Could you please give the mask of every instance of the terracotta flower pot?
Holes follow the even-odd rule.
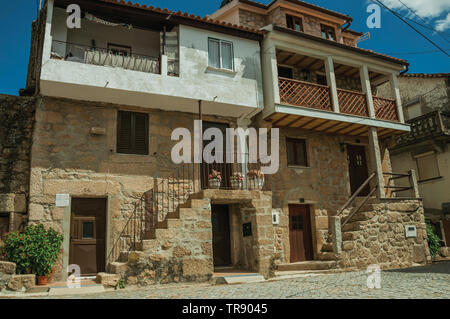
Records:
[[[44,286],[48,284],[48,276],[37,276],[38,285],[40,286]]]

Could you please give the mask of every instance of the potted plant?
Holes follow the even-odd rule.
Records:
[[[41,224],[31,225],[26,227],[23,232],[16,232],[10,233],[5,236],[3,251],[8,261],[16,263],[16,274],[35,274],[39,285],[46,285],[48,281],[48,277],[51,273],[61,254],[61,247],[63,240],[63,236],[51,228],[47,229]]]
[[[212,170],[211,174],[209,176],[209,188],[212,189],[220,189],[222,179],[221,172],[220,172],[216,170]]]
[[[231,186],[233,190],[239,190],[243,188],[243,181],[244,179],[241,173],[239,172],[234,172],[230,178],[230,180]]]
[[[259,170],[250,170],[247,175],[248,179],[249,189],[252,190],[262,190],[262,189],[264,185],[264,174]]]

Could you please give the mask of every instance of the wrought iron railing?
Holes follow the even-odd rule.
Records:
[[[411,132],[409,133],[398,136],[396,142],[396,146],[403,146],[413,144],[427,139],[434,138],[447,135],[450,135],[450,114],[444,113],[440,111],[435,111],[416,118],[415,118],[406,122],[411,125]]]
[[[279,77],[279,83],[280,99],[281,103],[291,105],[317,109],[321,110],[332,111],[332,108],[330,100],[330,88],[327,86],[307,82],[284,78]]]
[[[68,61],[103,66],[117,67],[129,70],[159,74],[161,73],[160,58],[139,54],[122,52],[118,52],[111,49],[100,48],[96,47],[64,42],[56,40],[53,40],[52,45],[52,58]]]
[[[373,95],[373,100],[376,118],[390,121],[399,122],[399,120],[396,101],[394,99],[390,99],[374,96]]]
[[[365,93],[354,91],[342,89],[337,89],[339,104],[340,112],[346,114],[356,115],[365,117],[369,117],[367,101],[367,96]]]

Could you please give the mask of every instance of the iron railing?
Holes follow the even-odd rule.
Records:
[[[118,52],[111,49],[83,45],[53,40],[52,45],[52,58],[68,61],[103,66],[117,67],[129,70],[159,74],[161,73],[160,58],[156,57],[139,54],[123,52]]]

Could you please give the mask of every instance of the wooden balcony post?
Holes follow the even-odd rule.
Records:
[[[399,85],[397,76],[395,73],[391,73],[393,74],[390,74],[389,79],[391,87],[392,92],[392,96],[396,101],[397,110],[398,118],[401,123],[405,123],[405,121],[403,111],[402,102],[399,89]]]
[[[325,67],[328,86],[330,87],[330,92],[331,102],[333,109],[334,113],[340,113],[340,109],[338,96],[336,79],[335,75],[334,66],[333,60],[331,56],[328,56],[325,60]]]
[[[383,173],[382,166],[382,161],[379,143],[377,131],[376,127],[368,127],[369,149],[369,153],[372,169],[376,174],[376,180],[378,187],[376,192],[377,198],[386,198],[385,190],[385,186]]]
[[[363,92],[366,94],[367,100],[367,106],[370,119],[371,118],[376,118],[375,108],[374,106],[373,97],[370,80],[369,73],[367,66],[363,65],[360,69],[360,76],[362,87]]]

